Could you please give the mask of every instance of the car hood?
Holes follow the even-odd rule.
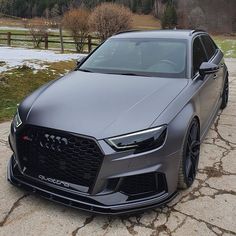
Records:
[[[36,92],[30,96],[34,98],[27,110],[27,115],[25,115],[25,122],[34,125],[48,127],[60,130],[64,130],[101,139],[141,130],[148,128],[184,88],[187,85],[188,79],[175,79],[148,77],[119,75],[92,73],[74,71],[62,78],[50,84],[45,88],[40,91]],[[26,99],[25,104],[31,103]]]

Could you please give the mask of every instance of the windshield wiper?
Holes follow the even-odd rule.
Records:
[[[140,76],[138,74],[132,73],[121,73],[121,75],[135,76]]]
[[[76,68],[76,71],[80,71],[85,72],[92,73],[94,72],[86,69],[82,69]]]
[[[134,76],[138,76],[149,77],[148,75],[145,75],[133,73],[121,73],[120,75]]]

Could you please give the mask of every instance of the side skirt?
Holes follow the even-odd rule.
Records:
[[[207,135],[209,130],[215,121],[218,114],[220,110],[220,108],[222,101],[222,99],[221,96],[217,105],[217,109],[215,111],[212,115],[210,119],[209,120],[208,124],[206,128],[202,133],[200,138],[200,142],[202,143]]]

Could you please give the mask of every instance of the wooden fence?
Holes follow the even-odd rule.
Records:
[[[62,53],[66,50],[75,50],[75,43],[72,37],[68,35],[63,35],[61,30],[59,34],[53,33],[46,33],[46,34],[42,36],[42,39],[40,45],[41,48],[50,49],[59,49]],[[25,43],[34,45],[34,41],[33,36],[29,33],[20,33],[4,32],[0,32],[0,44],[11,46],[16,42],[16,46],[21,46]],[[83,52],[88,53],[90,52],[96,47],[100,44],[101,40],[97,38],[90,35],[84,38],[85,39],[83,45]],[[69,48],[65,49],[67,45],[70,45]]]

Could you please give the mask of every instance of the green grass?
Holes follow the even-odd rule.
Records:
[[[215,37],[214,38],[214,39],[217,44],[224,53],[225,55],[225,57],[230,58],[236,58],[236,37],[229,37],[217,36]]]
[[[25,67],[14,69],[5,73],[0,74],[0,122],[2,122],[11,119],[14,114],[16,110],[17,104],[21,102],[26,96],[39,87],[44,84],[60,76],[60,74],[64,74],[66,70],[71,70],[75,65],[75,61],[69,61],[65,62],[60,62],[49,64],[49,68],[39,71],[35,75],[32,69]]]

